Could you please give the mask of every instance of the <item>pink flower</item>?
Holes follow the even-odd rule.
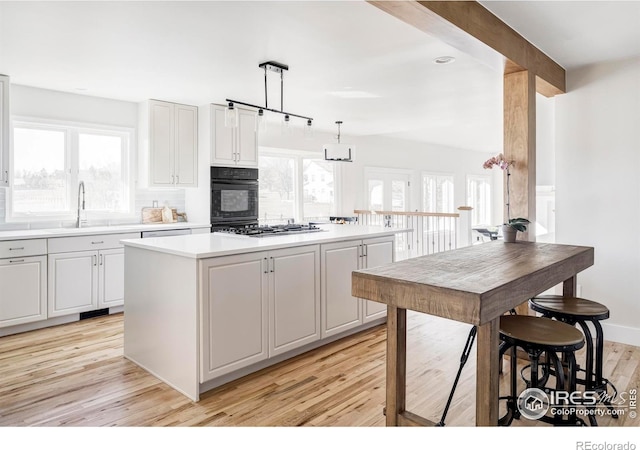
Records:
[[[483,168],[487,169],[491,169],[492,167],[497,166],[502,170],[506,170],[513,165],[513,161],[511,162],[506,161],[502,153],[489,159],[483,163]]]

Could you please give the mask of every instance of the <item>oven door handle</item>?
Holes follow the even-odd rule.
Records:
[[[212,187],[215,188],[221,185],[244,185],[251,186],[255,185],[255,186],[259,185],[257,180],[212,180]]]

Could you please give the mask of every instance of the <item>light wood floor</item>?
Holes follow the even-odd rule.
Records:
[[[203,426],[384,426],[385,328],[380,326],[323,347],[205,393],[199,403],[192,402],[122,356],[123,334],[123,314],[116,314],[31,332],[0,338],[0,425],[11,426]],[[409,410],[437,422],[444,407],[469,329],[467,325],[410,312],[408,340],[408,385],[407,404]],[[604,374],[622,391],[640,387],[640,348],[606,342]],[[446,422],[448,426],[469,426],[474,424],[475,392],[475,348],[465,368]],[[619,419],[600,418],[599,425],[638,426],[640,422],[627,414]],[[514,421],[513,426],[548,426],[539,422]],[[505,372],[500,393],[507,393]]]

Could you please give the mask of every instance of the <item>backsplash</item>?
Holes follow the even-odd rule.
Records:
[[[129,218],[105,220],[92,220],[89,215],[89,221],[91,225],[109,225],[135,223],[141,222],[141,209],[144,207],[152,207],[155,200],[158,207],[169,206],[177,209],[178,212],[185,212],[185,194],[183,189],[167,190],[160,190],[138,189],[135,194],[134,207],[134,216]],[[6,214],[7,188],[0,188],[0,230],[4,231],[9,230],[34,229],[53,228],[71,226],[73,221],[60,221],[7,223],[5,220]]]

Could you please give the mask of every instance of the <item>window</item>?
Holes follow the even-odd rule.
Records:
[[[471,216],[471,226],[486,225],[491,225],[491,179],[489,176],[469,175],[467,178],[467,197],[468,205],[472,207]]]
[[[10,193],[10,217],[15,219],[39,217],[53,219],[74,217],[77,206],[77,186],[81,180],[85,183],[85,208],[88,213],[128,214],[132,212],[132,199],[129,167],[130,151],[133,130],[109,128],[87,127],[69,124],[28,121],[13,121],[13,156],[12,160],[13,186]]]
[[[281,150],[275,151],[261,150],[259,160],[259,184],[260,188],[259,219],[262,224],[273,224],[282,223],[289,219],[305,222],[317,220],[328,220],[334,213],[335,205],[334,164],[315,157],[309,157],[300,152]]]
[[[454,180],[452,175],[430,174],[423,174],[423,181],[422,186],[423,196],[423,211],[435,213],[454,213]]]

